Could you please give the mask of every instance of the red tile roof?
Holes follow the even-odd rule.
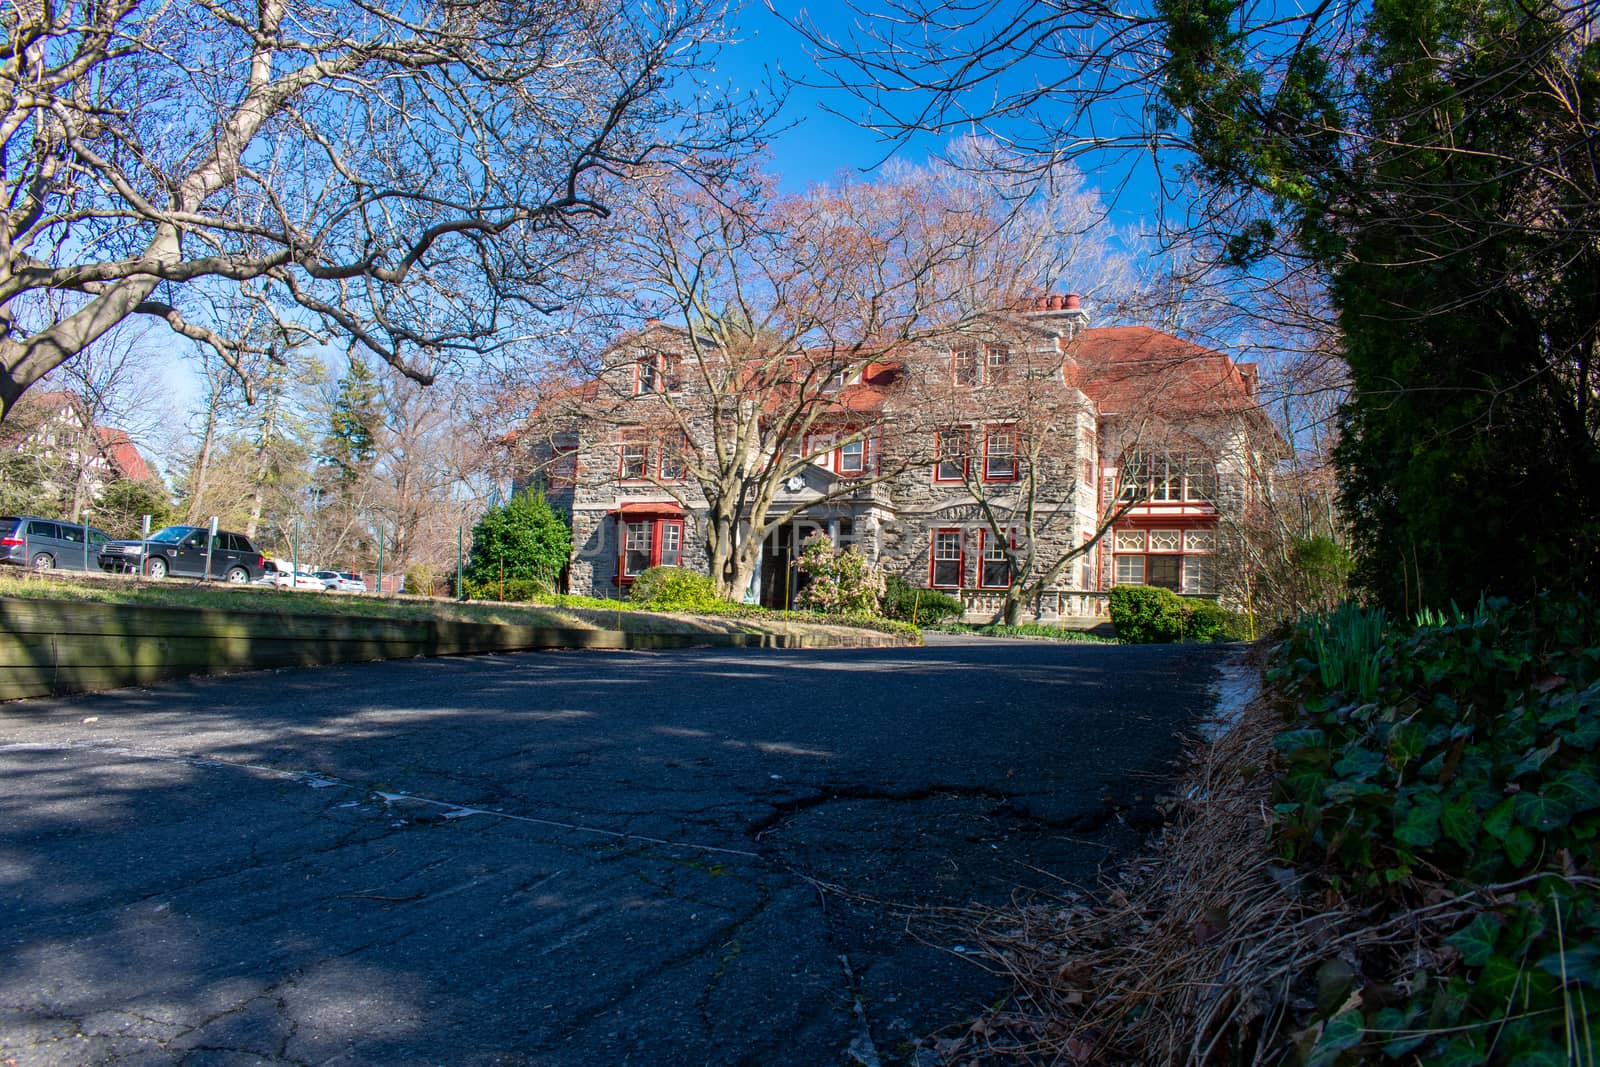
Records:
[[[1252,383],[1227,356],[1146,326],[1089,328],[1081,332],[1066,346],[1073,363],[1068,369],[1069,379],[1107,414],[1125,414],[1142,410],[1172,414],[1236,413],[1255,406]]]
[[[125,432],[117,428],[96,426],[95,433],[102,450],[113,465],[125,478],[136,481],[150,480],[154,475],[142,455]]]

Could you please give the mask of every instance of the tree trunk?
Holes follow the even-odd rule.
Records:
[[[184,520],[191,525],[198,524],[203,512],[203,499],[206,488],[210,460],[214,445],[219,405],[220,392],[214,388],[208,403],[201,445],[190,478],[189,494],[190,500]],[[246,536],[253,536],[253,531],[249,531]]]

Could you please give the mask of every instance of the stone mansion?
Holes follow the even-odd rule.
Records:
[[[1054,295],[895,346],[789,357],[762,378],[750,356],[720,356],[714,343],[656,322],[617,341],[589,379],[547,401],[519,436],[519,485],[537,484],[572,518],[575,551],[565,579],[571,593],[624,598],[636,576],[654,565],[710,570],[715,532],[712,501],[720,493],[721,529],[750,542],[737,588],[747,601],[782,607],[804,579],[790,565],[807,535],[822,532],[913,584],[961,597],[971,620],[994,617],[1009,586],[1029,584],[1025,617],[1099,616],[1112,584],[1149,584],[1191,595],[1230,597],[1238,532],[1280,446],[1256,400],[1256,367],[1145,326],[1089,327],[1077,296]]]

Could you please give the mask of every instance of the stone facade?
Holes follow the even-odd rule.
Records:
[[[1102,616],[1105,590],[1121,581],[1160,584],[1188,594],[1216,595],[1225,584],[1218,572],[1230,519],[1247,508],[1266,424],[1254,401],[1254,367],[1144,327],[1088,329],[1074,299],[1056,297],[1021,311],[989,315],[965,329],[848,370],[819,402],[827,408],[788,455],[762,455],[784,474],[768,514],[799,513],[769,533],[745,599],[777,606],[795,594],[791,560],[804,536],[823,531],[916,586],[937,587],[964,599],[970,619],[995,616],[1012,574],[1031,560],[1036,575],[1074,549],[1095,542],[1025,599],[1023,618]],[[706,499],[693,479],[678,477],[673,448],[710,449],[711,419],[696,408],[695,378],[729,370],[690,361],[681,332],[656,327],[619,342],[596,380],[566,396],[564,415],[528,437],[529,473],[573,519],[575,542],[569,590],[594,596],[623,596],[640,568],[653,563],[707,570]],[[668,387],[674,420],[657,418]]]

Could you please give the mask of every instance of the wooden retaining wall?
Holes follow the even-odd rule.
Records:
[[[237,612],[173,607],[0,598],[0,700],[54,695],[143,684],[192,675],[397,658],[562,648],[617,649],[666,649],[699,646],[746,647],[809,647],[827,643],[803,634],[742,633],[652,634],[431,620]],[[859,644],[904,644],[885,634],[863,634]]]

